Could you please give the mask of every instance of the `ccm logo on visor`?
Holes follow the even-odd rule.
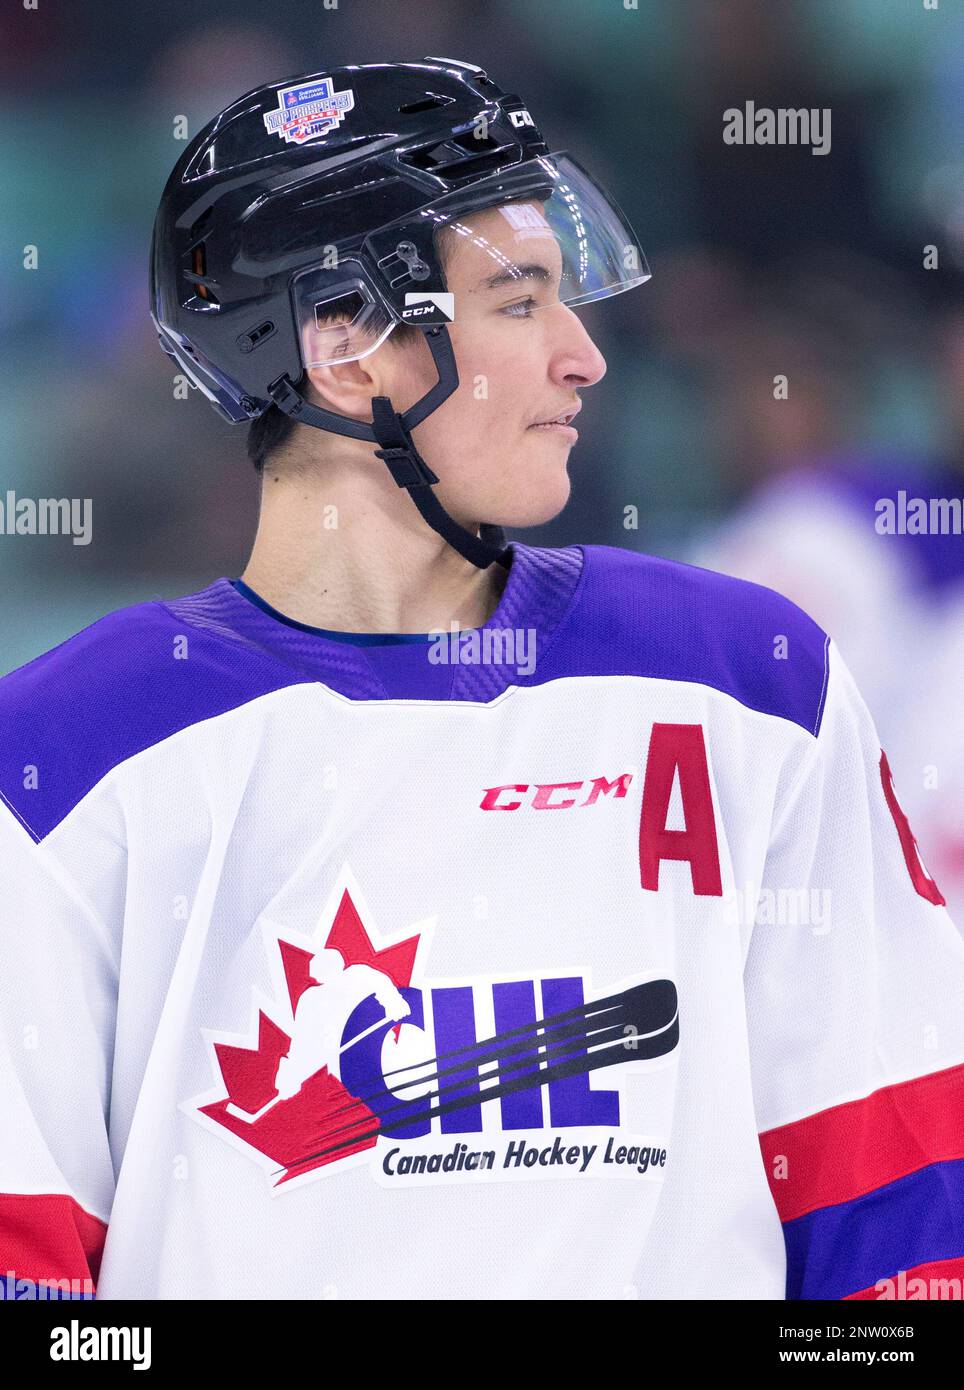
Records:
[[[454,292],[407,292],[405,296],[405,307],[402,311],[402,320],[435,323],[445,323],[455,321]]]

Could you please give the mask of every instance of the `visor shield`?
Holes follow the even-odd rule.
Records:
[[[474,213],[449,213],[444,198],[425,211],[438,219],[437,246],[441,236],[459,237],[470,247],[482,281],[502,287],[543,285],[542,291],[534,296],[531,311],[560,302],[573,307],[623,292],[650,279],[651,272],[626,218],[593,178],[568,154],[526,160],[510,177],[489,181],[473,190],[480,205]],[[491,195],[500,187],[502,201]]]
[[[416,255],[415,243],[423,241],[427,222],[433,225],[436,256],[446,268],[449,294],[424,284],[408,296],[414,307],[407,310],[393,301],[391,292],[373,283],[360,263],[346,258],[336,270],[315,265],[294,276],[292,293],[303,363],[307,369],[360,359],[376,349],[398,323],[407,321],[429,326],[458,318],[458,296],[466,287],[526,299],[527,313],[559,303],[576,306],[623,292],[650,279],[649,266],[624,215],[585,169],[567,154],[536,157],[435,199],[401,221],[380,230],[405,256]],[[467,250],[470,258],[452,278],[449,273],[453,259]],[[417,301],[439,301],[426,310]]]

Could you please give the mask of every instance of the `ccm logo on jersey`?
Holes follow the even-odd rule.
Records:
[[[722,881],[715,812],[702,725],[656,723],[652,726],[641,803],[638,846],[641,888],[658,892],[661,863],[665,860],[688,862],[695,896],[722,896]],[[590,780],[553,783],[511,783],[485,789],[479,808],[486,811],[514,811],[525,807],[535,810],[564,809],[594,805],[602,795],[625,799],[633,774],[625,773],[611,781],[602,776]],[[884,798],[895,825],[908,874],[917,894],[935,905],[945,905],[945,899],[924,864],[907,818],[898,802],[886,753],[881,752],[879,768]],[[675,814],[670,811],[675,786],[680,791]],[[578,793],[589,787],[583,801],[565,792]]]
[[[689,862],[694,895],[722,896],[722,880],[714,809],[702,725],[653,724],[651,734],[643,789],[639,831],[640,883],[645,890],[658,891],[660,863],[665,859]],[[601,796],[626,797],[633,775],[627,772],[611,781],[602,776],[586,781],[534,784],[518,783],[486,788],[479,808],[488,811],[512,811],[526,806],[532,810],[565,809],[594,805]],[[683,823],[682,828],[669,828],[671,797],[677,785]],[[564,795],[589,787],[583,800]]]
[[[633,774],[626,772],[612,781],[602,776],[591,779],[588,783],[583,781],[534,784],[508,784],[486,789],[479,808],[485,811],[513,811],[523,807],[522,799],[500,800],[503,794],[525,794],[527,805],[533,810],[566,809],[577,805],[576,796],[557,798],[555,793],[578,792],[588,786],[589,790],[584,800],[577,803],[581,806],[593,805],[601,796],[612,795],[618,799],[626,796]]]
[[[450,292],[407,292],[405,298],[405,306],[402,311],[402,320],[435,323],[445,323],[454,321],[455,313],[454,294]]]

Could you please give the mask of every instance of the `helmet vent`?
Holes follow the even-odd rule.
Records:
[[[498,166],[512,146],[494,138],[489,134],[481,138],[469,131],[434,146],[409,153],[403,158],[407,164],[424,171],[459,175],[485,171]]]
[[[429,92],[424,98],[401,105],[397,110],[402,114],[414,114],[449,105],[453,103],[455,98],[448,96],[440,96]]]
[[[505,149],[504,142],[494,138],[488,134],[482,138],[472,131],[467,131],[455,137],[451,143],[472,154]]]
[[[220,301],[211,287],[216,282],[206,278],[206,248],[204,242],[200,242],[191,249],[191,255],[192,271],[184,271],[185,278],[194,283],[196,296],[206,303],[216,306],[220,306]]]
[[[213,216],[213,206],[209,206],[192,225],[189,230],[187,236],[188,244],[192,246],[199,240],[206,231]]]
[[[263,341],[276,332],[276,326],[271,320],[267,320],[238,337],[237,344],[241,353],[249,353]]]

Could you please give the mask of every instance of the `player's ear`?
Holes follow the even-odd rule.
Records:
[[[368,421],[372,418],[372,401],[375,396],[387,396],[400,412],[409,408],[436,382],[437,374],[430,351],[420,334],[414,341],[394,342],[390,339],[384,342],[373,352],[357,360],[308,369],[308,377],[321,405],[341,414]]]
[[[375,378],[377,374],[370,371],[371,361],[370,357],[358,360],[308,369],[307,375],[320,405],[339,414],[368,421],[372,414],[371,402],[374,396],[383,393],[377,385]]]

